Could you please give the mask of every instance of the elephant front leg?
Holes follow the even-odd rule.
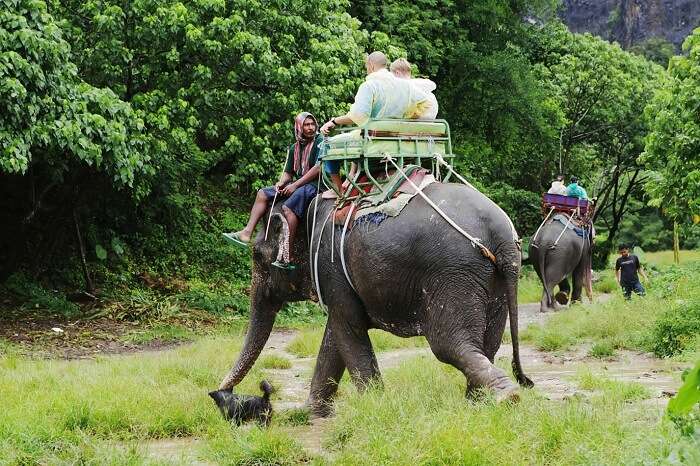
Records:
[[[368,327],[356,313],[351,320],[336,316],[330,316],[328,324],[332,330],[336,344],[353,382],[359,390],[363,390],[372,382],[381,384],[381,377],[376,357],[368,333]]]
[[[325,417],[331,414],[332,410],[332,400],[337,391],[338,385],[345,370],[345,363],[333,340],[333,333],[328,324],[325,331],[320,350],[317,358],[311,385],[310,393],[307,405],[315,417]]]

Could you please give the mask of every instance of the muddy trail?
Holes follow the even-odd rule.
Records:
[[[583,370],[614,380],[640,383],[650,390],[652,397],[644,401],[653,409],[664,410],[668,397],[674,394],[680,384],[679,373],[681,365],[672,361],[660,360],[647,354],[630,351],[618,351],[614,357],[602,360],[590,357],[586,346],[581,346],[572,351],[553,353],[542,352],[530,346],[521,344],[521,359],[526,372],[533,381],[538,391],[551,400],[562,400],[572,396],[584,395],[573,379]],[[274,330],[261,355],[276,354],[288,358],[292,364],[289,369],[267,369],[277,388],[274,401],[275,410],[280,413],[286,410],[303,407],[307,396],[315,359],[311,357],[301,358],[288,352],[286,348],[298,332],[291,330]],[[193,438],[156,440],[145,445],[150,456],[161,461],[189,464],[204,464],[198,458],[199,441]],[[314,419],[307,425],[282,427],[304,447],[311,456],[329,456],[321,444],[333,419]],[[408,348],[387,351],[376,354],[382,372],[397,366],[403,362],[416,357],[432,358],[438,363],[429,348]],[[523,329],[532,323],[543,323],[551,314],[539,313],[539,304],[526,304],[519,307],[519,327]],[[495,358],[502,367],[509,366],[512,354],[512,345],[503,343]]]

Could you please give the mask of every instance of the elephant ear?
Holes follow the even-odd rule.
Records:
[[[275,233],[276,233],[275,237],[277,241],[277,253],[276,260],[282,262],[289,262],[289,226],[285,217],[278,213],[273,213],[271,221],[276,223]]]
[[[277,212],[272,212],[269,217],[267,215],[263,217],[265,222],[260,228],[256,237],[254,249],[254,256],[256,260],[265,263],[270,263],[280,259],[286,253],[287,259],[289,254],[288,247],[289,228],[287,222],[283,215]]]

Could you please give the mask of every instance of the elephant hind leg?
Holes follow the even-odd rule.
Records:
[[[429,342],[434,355],[442,362],[454,366],[464,374],[467,380],[467,396],[478,389],[483,388],[494,392],[497,401],[517,401],[519,397],[519,387],[513,383],[504,371],[494,365],[478,347],[469,343],[471,337],[464,335],[454,334],[454,338],[447,340],[443,337],[439,338],[427,336]]]

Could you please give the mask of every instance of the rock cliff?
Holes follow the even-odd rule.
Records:
[[[639,44],[651,38],[664,38],[675,45],[678,50],[683,41],[696,27],[700,27],[700,0],[562,0],[560,16],[573,32],[590,32],[608,40],[616,41],[626,48]]]

